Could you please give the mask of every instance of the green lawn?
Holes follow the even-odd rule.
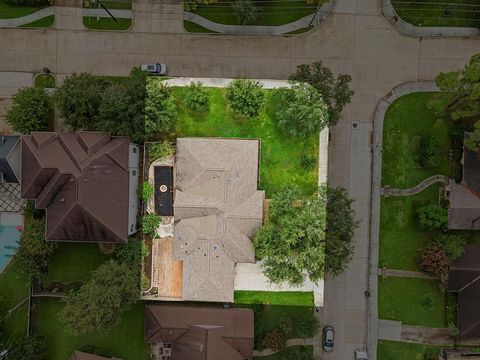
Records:
[[[305,1],[291,0],[254,0],[258,10],[258,17],[255,25],[283,25],[298,20],[315,12],[317,7],[315,4],[309,4]],[[232,11],[231,0],[220,0],[212,4],[202,5],[198,5],[196,9],[191,11],[212,21],[223,24],[238,25],[237,19]]]
[[[438,356],[440,353],[441,347],[433,346],[428,346],[416,344],[388,341],[384,341],[380,340],[378,344],[377,353],[377,358],[380,360],[425,360],[427,355],[434,355]]]
[[[234,303],[251,304],[256,304],[261,303],[271,305],[283,305],[306,306],[311,307],[314,301],[313,292],[295,292],[291,291],[287,292],[252,291],[235,291],[234,296]]]
[[[147,360],[148,356],[148,347],[144,340],[144,305],[140,303],[136,305],[124,314],[122,321],[118,326],[110,330],[94,334],[83,336],[74,336],[68,335],[60,316],[63,305],[58,299],[41,299],[38,315],[38,333],[47,339],[47,352],[49,355],[49,360],[64,360],[68,359],[74,350],[84,349],[88,346],[93,346],[101,350],[105,353],[113,355],[124,360]]]
[[[177,120],[175,137],[186,136],[234,137],[245,138],[261,138],[260,188],[266,190],[267,199],[284,187],[294,185],[298,186],[304,195],[313,194],[317,189],[317,166],[311,170],[305,170],[300,167],[300,161],[303,154],[312,154],[318,158],[318,135],[314,135],[304,140],[295,139],[281,134],[275,123],[275,110],[278,99],[274,96],[272,91],[266,91],[265,108],[257,118],[246,120],[236,119],[235,115],[228,109],[225,93],[226,89],[214,88],[209,88],[210,100],[210,112],[204,115],[190,112],[181,101],[184,88],[172,88],[179,110],[179,115]]]
[[[47,28],[53,26],[55,21],[55,19],[54,15],[51,15],[30,23],[20,26],[18,27],[25,28],[34,28],[43,27]]]
[[[285,349],[273,355],[267,356],[258,357],[254,357],[254,359],[259,360],[314,360],[313,350],[313,346],[294,346]]]
[[[387,186],[401,188],[413,187],[431,175],[443,174],[449,176],[453,176],[453,162],[447,158],[451,147],[449,136],[449,126],[442,120],[438,120],[431,110],[426,107],[433,94],[429,93],[414,93],[402,97],[395,101],[389,108],[385,116],[384,124],[382,178],[382,186]],[[419,155],[419,147],[421,138],[435,133],[440,142],[440,146],[443,150],[441,154],[441,163],[438,168],[430,169],[422,168],[418,161]]]
[[[379,299],[378,311],[380,319],[395,320],[399,320],[406,324],[423,326],[428,327],[446,327],[446,295],[440,291],[439,281],[435,280],[389,277],[384,281],[379,276],[378,291],[378,301]]]
[[[83,282],[89,279],[92,271],[107,260],[109,256],[103,254],[100,250],[98,244],[66,243],[60,243],[58,248],[49,263],[48,274],[45,284],[55,281],[63,282],[64,284],[78,281]]]
[[[83,17],[84,26],[90,29],[105,30],[129,30],[132,25],[132,19],[118,18],[116,23],[112,18],[100,18],[98,21],[96,17]]]
[[[29,287],[29,280],[23,275],[18,263],[13,259],[4,271],[0,275],[0,318],[4,317],[7,311],[11,309],[23,300],[28,297]],[[16,310],[10,317],[6,319],[4,324],[5,330],[5,335],[9,343],[25,335],[27,330],[28,302],[27,302]]]
[[[424,205],[438,202],[439,192],[439,185],[435,185],[416,195],[408,197],[397,197],[381,198],[379,266],[394,269],[418,271],[416,260],[419,252],[435,234],[431,232],[423,230],[418,227],[416,217],[416,209]]]
[[[2,0],[0,0],[0,19],[6,19],[22,17],[33,13],[41,9],[43,7],[25,6],[17,6],[8,4]]]
[[[185,31],[192,33],[216,33],[216,32],[203,27],[195,23],[188,21],[185,20],[184,23],[184,27]]]
[[[438,0],[392,0],[392,3],[398,15],[405,21],[417,26],[432,27],[430,26],[451,27],[478,27],[480,24],[480,3],[476,0],[450,0],[446,1]],[[443,12],[448,9],[447,13]]]

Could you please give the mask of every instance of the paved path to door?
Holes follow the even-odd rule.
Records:
[[[411,196],[419,193],[426,189],[434,184],[439,183],[448,184],[449,180],[448,176],[440,175],[435,175],[426,179],[419,184],[411,188],[404,189],[385,187],[381,189],[382,195],[387,196],[385,197],[392,196]]]
[[[409,325],[403,324],[399,321],[387,320],[380,319],[379,322],[379,339],[391,341],[401,341],[420,344],[431,345],[453,345],[453,339],[448,328],[432,328]]]
[[[462,68],[470,56],[479,49],[478,39],[422,39],[403,36],[382,16],[378,0],[336,0],[333,13],[314,31],[303,36],[290,37],[207,35],[185,34],[183,28],[182,0],[166,0],[161,3],[153,0],[134,0],[133,7],[134,26],[130,32],[108,32],[83,29],[81,9],[64,8],[56,14],[56,30],[0,29],[0,95],[9,95],[25,84],[23,73],[40,72],[45,66],[55,73],[60,81],[69,73],[86,71],[104,75],[126,75],[132,67],[144,62],[165,62],[169,67],[171,76],[234,78],[238,77],[286,79],[299,64],[321,60],[336,73],[347,73],[351,75],[355,96],[347,107],[339,124],[330,130],[328,174],[330,185],[345,187],[355,200],[354,206],[360,225],[355,234],[355,253],[348,270],[339,277],[326,276],[323,323],[334,326],[336,333],[336,349],[330,354],[316,354],[326,360],[351,360],[355,349],[368,347],[370,359],[375,360],[378,331],[376,312],[376,283],[378,267],[378,237],[371,236],[370,213],[379,215],[379,203],[371,202],[376,196],[380,197],[380,168],[371,175],[372,153],[377,154],[371,145],[374,114],[379,102],[399,84],[432,79],[438,72]],[[372,180],[378,183],[371,198]],[[16,82],[12,74],[21,74]],[[364,296],[367,289],[371,297]]]
[[[378,269],[378,276],[391,277],[416,278],[421,279],[430,279],[434,280],[439,278],[437,277],[431,276],[427,274],[421,272],[409,271],[393,269],[385,269],[382,268]]]

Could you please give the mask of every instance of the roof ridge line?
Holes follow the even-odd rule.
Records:
[[[473,283],[477,282],[480,278],[480,273],[476,278],[466,285],[460,289],[459,290],[458,292],[460,293],[462,291],[473,284]]]

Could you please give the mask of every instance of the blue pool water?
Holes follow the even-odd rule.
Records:
[[[16,252],[19,245],[20,238],[21,234],[16,228],[16,226],[10,226],[0,225],[0,272],[2,272],[7,264],[11,258]]]

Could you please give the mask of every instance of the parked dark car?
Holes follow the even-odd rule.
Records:
[[[325,326],[323,330],[322,344],[325,352],[332,352],[334,348],[334,332],[333,327],[329,326]]]

